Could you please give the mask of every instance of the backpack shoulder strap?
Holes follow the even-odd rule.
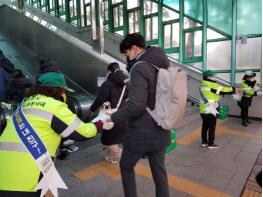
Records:
[[[116,108],[118,109],[121,103],[122,99],[123,98],[126,87],[126,85],[124,85],[122,91],[121,96],[120,97]]]
[[[153,66],[155,68],[159,71],[160,68],[153,64],[146,61],[139,61],[134,64],[142,63],[146,63]]]

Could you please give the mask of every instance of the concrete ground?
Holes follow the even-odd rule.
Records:
[[[200,146],[201,119],[196,116],[196,118],[192,118],[192,122],[178,129],[177,134],[177,147],[172,153],[166,154],[166,166],[168,174],[169,184],[171,197],[175,196],[178,197],[192,196],[209,197],[219,196],[226,197],[234,196],[236,197],[240,196],[261,150],[262,145],[261,136],[261,132],[262,128],[261,121],[252,120],[252,124],[247,127],[241,126],[241,121],[237,118],[228,118],[224,121],[218,120],[216,131],[216,143],[221,147],[216,150],[209,150]],[[80,151],[71,154],[67,160],[57,160],[56,163],[57,168],[69,189],[67,190],[59,190],[59,197],[90,197],[122,197],[123,193],[120,174],[118,165],[109,163],[104,160],[105,151],[97,138],[96,143],[89,141],[84,143],[88,144],[92,142],[92,146],[84,145]],[[136,165],[136,176],[138,196],[143,197],[148,197],[155,196],[155,189],[149,167],[148,160],[142,160]],[[262,196],[258,192],[256,196]]]

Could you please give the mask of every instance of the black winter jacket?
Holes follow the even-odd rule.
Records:
[[[110,102],[111,106],[111,108],[116,108],[123,89],[125,79],[127,79],[127,78],[126,74],[125,76],[122,71],[118,71],[115,73],[110,73],[106,80],[102,85],[100,89],[99,93],[95,100],[93,104],[91,105],[90,110],[94,112],[95,111],[106,101]],[[110,145],[122,143],[125,133],[126,125],[126,121],[122,121],[114,125],[114,127],[110,130],[104,130],[102,131],[101,140],[102,144],[106,145]],[[123,106],[127,97],[127,87],[121,103],[120,108]]]
[[[147,63],[142,62],[137,64],[131,68],[130,77],[129,89],[128,96],[128,102],[124,105],[122,109],[112,114],[112,122],[117,123],[123,121],[128,121],[127,132],[124,143],[129,149],[135,152],[150,152],[159,151],[165,148],[170,142],[170,138],[169,131],[163,129],[159,126],[157,124],[146,110],[147,105],[150,109],[154,109],[155,103],[155,98],[157,75],[158,70],[151,65]],[[145,61],[153,64],[161,68],[168,68],[169,64],[169,61],[167,57],[164,53],[162,49],[155,47],[149,47],[141,54],[137,57],[137,61]]]

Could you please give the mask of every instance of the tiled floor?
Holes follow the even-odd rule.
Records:
[[[216,141],[221,147],[217,150],[210,150],[200,147],[200,128],[195,128],[191,124],[188,128],[193,128],[191,132],[187,131],[186,126],[177,132],[182,132],[177,139],[177,148],[171,153],[166,155],[166,164],[168,175],[171,196],[179,197],[192,196],[208,197],[221,196],[221,197],[240,196],[248,178],[261,150],[261,121],[255,121],[247,128],[240,126],[240,120],[236,118],[228,118],[227,120],[218,122],[216,133]],[[103,160],[105,153],[101,144],[97,144],[90,146],[86,146],[81,150],[72,154],[68,160],[62,161],[57,160],[57,167],[70,190],[59,190],[60,197],[76,197],[89,196],[102,197],[106,196],[119,197],[123,196],[120,173],[118,165],[111,164]],[[147,160],[140,160],[135,169],[136,175],[138,195],[141,197],[148,197],[155,196],[155,192],[154,185]],[[251,190],[244,190],[243,195],[251,195]],[[196,125],[201,127],[201,120]]]

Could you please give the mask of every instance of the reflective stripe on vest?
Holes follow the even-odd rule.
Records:
[[[200,87],[201,91],[211,91],[211,88],[207,87]]]
[[[28,109],[23,109],[23,112],[26,114],[35,115],[42,118],[47,120],[51,122],[53,117],[53,114],[49,112],[43,110],[31,108],[26,108]],[[82,121],[77,117],[76,118],[64,131],[59,134],[62,138],[66,138],[67,137],[72,133],[78,128]]]
[[[0,150],[4,151],[8,151],[23,152],[27,152],[25,148],[21,143],[9,142],[0,142]]]
[[[62,138],[66,138],[67,137],[72,133],[78,128],[82,121],[77,117],[76,118],[63,132],[59,134]]]
[[[23,111],[25,114],[29,114],[38,116],[51,122],[53,117],[53,114],[49,112],[43,110],[31,108],[26,108],[28,109],[23,109]]]

